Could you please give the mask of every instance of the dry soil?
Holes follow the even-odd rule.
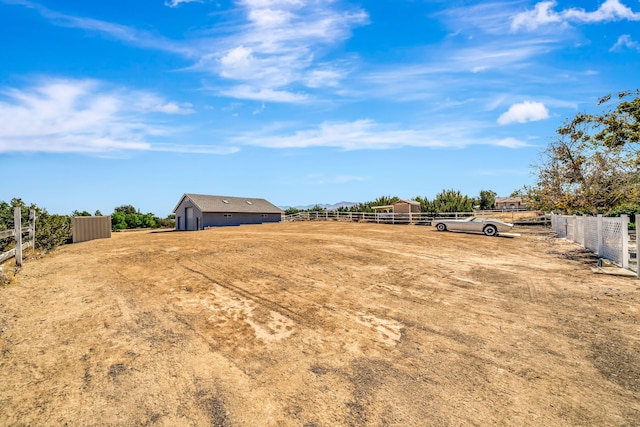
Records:
[[[325,222],[308,222],[222,228],[196,232],[139,232],[114,234],[113,238],[65,246],[43,257],[27,259],[16,283],[0,288],[0,425],[247,426],[635,426],[640,425],[640,280],[592,273],[596,260],[575,245],[557,239],[542,229],[515,229],[523,235],[513,238],[437,232],[432,227]]]

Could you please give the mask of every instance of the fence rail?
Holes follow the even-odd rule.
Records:
[[[542,212],[534,211],[517,211],[513,212],[504,210],[492,211],[488,211],[440,213],[396,213],[378,212],[374,213],[364,212],[316,211],[312,212],[300,212],[284,216],[284,221],[340,221],[367,222],[389,224],[404,224],[431,225],[434,220],[441,219],[460,219],[472,216],[481,217],[490,217],[517,224],[550,224],[550,217]]]
[[[13,237],[15,241],[15,248],[1,254],[0,255],[0,263],[1,263],[11,258],[16,257],[16,266],[22,266],[23,256],[23,250],[31,247],[35,247],[35,225],[36,217],[35,210],[30,210],[29,217],[29,226],[23,232],[22,225],[21,208],[17,207],[14,210],[14,229],[0,232],[0,239],[4,239]],[[28,241],[23,243],[23,235],[28,233]]]
[[[551,226],[558,236],[574,242],[593,252],[602,258],[609,260],[623,268],[635,270],[640,278],[640,270],[638,266],[638,253],[640,244],[638,236],[640,232],[639,227],[640,215],[636,215],[636,241],[635,248],[630,244],[629,219],[628,215],[622,215],[618,218],[606,218],[601,215],[594,217],[558,215],[551,214]],[[632,253],[635,253],[635,258],[632,263]]]

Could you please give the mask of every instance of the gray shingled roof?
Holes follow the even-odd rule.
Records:
[[[284,212],[281,209],[264,199],[210,195],[190,194],[184,194],[174,209],[174,214],[184,198],[188,198],[203,212],[243,213],[269,213],[280,214]]]

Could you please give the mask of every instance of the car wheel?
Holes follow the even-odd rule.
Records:
[[[437,230],[443,232],[441,231],[446,231],[447,229],[445,224],[440,223],[436,225],[436,228]]]
[[[495,236],[497,233],[497,229],[496,227],[492,225],[489,225],[484,228],[484,234],[488,236]]]

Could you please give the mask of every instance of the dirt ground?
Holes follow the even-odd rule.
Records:
[[[222,228],[196,232],[146,232],[116,233],[113,238],[65,246],[40,259],[27,259],[16,283],[0,289],[0,424],[16,426],[72,425],[171,426],[634,426],[640,425],[640,280],[592,273],[595,259],[575,245],[554,238],[543,229],[513,229],[523,236],[512,238],[437,232],[432,227],[325,222],[308,222]]]

